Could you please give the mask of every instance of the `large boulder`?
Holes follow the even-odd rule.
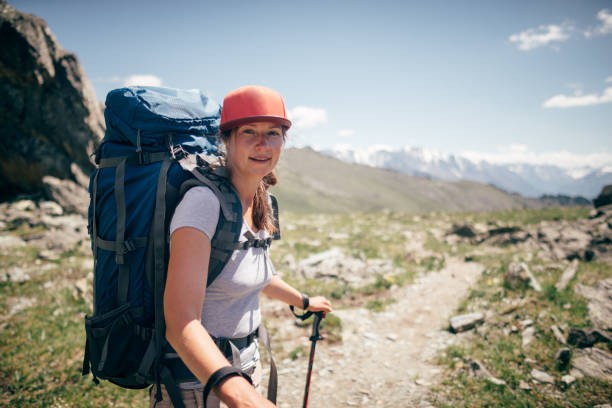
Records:
[[[0,89],[0,199],[9,199],[21,194],[44,195],[43,177],[47,175],[79,183],[72,168],[76,165],[86,174],[94,168],[89,158],[104,133],[104,124],[101,106],[75,55],[64,50],[41,18],[18,11],[4,1],[0,0]]]
[[[593,201],[594,206],[597,208],[612,204],[612,185],[606,185],[602,190],[598,196]]]

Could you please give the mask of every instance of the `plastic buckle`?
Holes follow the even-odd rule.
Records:
[[[175,160],[180,160],[187,156],[188,154],[183,148],[181,145],[170,145],[170,149],[171,157]]]
[[[124,242],[124,254],[132,251],[136,249],[136,247],[133,241],[129,240],[125,241]]]

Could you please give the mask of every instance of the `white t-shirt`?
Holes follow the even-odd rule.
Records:
[[[202,310],[202,324],[213,337],[238,338],[246,336],[259,327],[261,320],[261,314],[258,296],[276,272],[264,248],[252,248],[235,250],[230,259],[220,274],[207,289]],[[220,207],[219,200],[209,188],[200,186],[189,189],[175,210],[170,227],[170,234],[182,227],[193,227],[203,232],[211,240],[213,236],[218,222]],[[256,233],[251,231],[257,239],[266,239],[269,235],[264,229]],[[244,234],[251,229],[245,221],[242,228],[240,241],[246,241]]]

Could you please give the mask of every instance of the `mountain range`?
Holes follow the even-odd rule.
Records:
[[[505,164],[498,164],[485,161],[475,161],[459,155],[448,154],[416,147],[407,147],[396,149],[382,148],[356,149],[348,147],[338,147],[330,150],[322,150],[321,153],[337,158],[346,162],[362,164],[374,167],[390,169],[411,175],[428,177],[449,181],[467,180],[494,185],[506,191],[533,198],[545,195],[558,195],[579,196],[591,199],[597,196],[605,185],[612,184],[612,167],[587,167],[579,169],[568,169],[552,165],[536,165],[523,163]]]
[[[533,207],[545,205],[541,200],[529,199],[516,194],[511,194],[492,185],[469,181],[449,181],[406,174],[393,170],[346,162],[308,148],[289,148],[284,151],[278,166],[280,183],[271,189],[278,199],[283,211],[314,213],[331,213],[364,212],[385,210],[415,212],[446,211],[481,211],[504,210]]]

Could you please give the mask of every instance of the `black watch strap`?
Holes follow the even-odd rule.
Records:
[[[305,294],[303,292],[302,297],[303,306],[302,309],[306,312],[310,304],[309,297]]]

